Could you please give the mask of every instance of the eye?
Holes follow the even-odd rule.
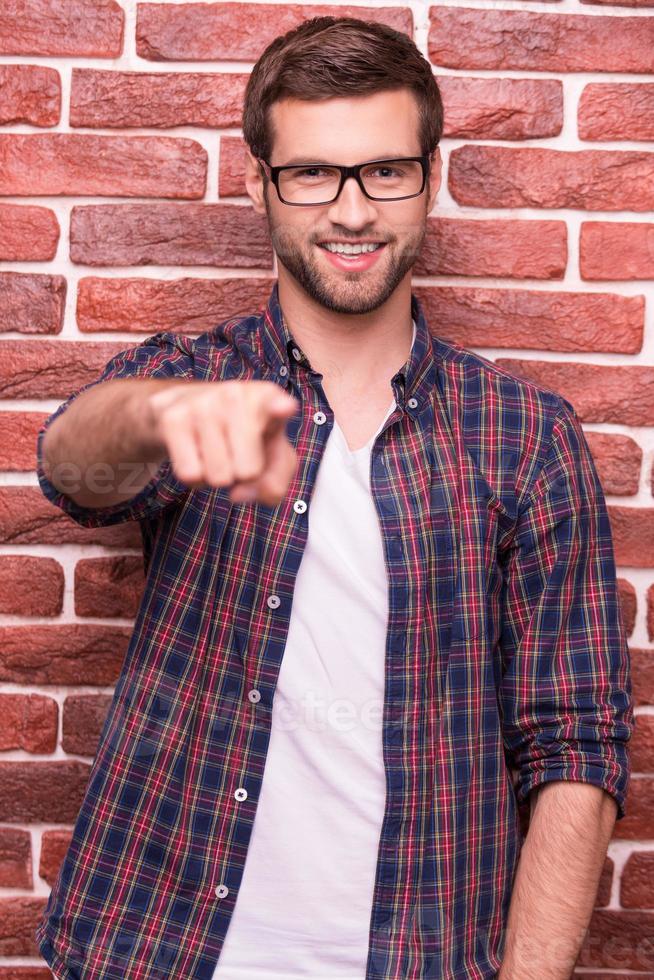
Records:
[[[306,168],[301,168],[294,171],[290,171],[293,177],[304,179],[305,178],[319,177],[332,174],[330,172],[318,167],[308,167]]]
[[[398,168],[388,165],[381,165],[370,170],[371,175],[375,175],[383,177],[395,177],[402,176],[403,172]]]

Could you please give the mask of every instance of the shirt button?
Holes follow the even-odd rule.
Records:
[[[284,377],[288,374],[288,368],[284,365],[282,365],[279,370],[279,375],[280,375]]]
[[[235,799],[239,801],[243,801],[247,799],[248,794],[246,789],[241,787],[236,790],[234,794]]]
[[[259,691],[255,689],[253,689],[248,692],[248,697],[251,702],[256,703],[260,701],[261,695]]]
[[[416,399],[412,397],[412,398],[408,399],[407,403],[408,407],[413,409],[417,408],[418,404],[418,403]]]
[[[267,604],[271,609],[275,609],[279,607],[281,601],[278,595],[270,595],[267,599]]]
[[[325,423],[326,419],[326,414],[321,411],[317,411],[313,416],[314,421],[317,425],[321,425]]]
[[[296,513],[301,514],[305,512],[307,508],[306,502],[302,500],[298,500],[294,502],[293,507]]]
[[[301,351],[296,348],[292,348],[292,355],[295,359],[295,360],[299,362],[302,358],[302,354]]]
[[[230,890],[223,884],[220,885],[215,888],[215,893],[218,898],[223,898],[227,896]]]

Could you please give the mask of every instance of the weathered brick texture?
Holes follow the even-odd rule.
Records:
[[[71,258],[73,262],[94,266],[121,266],[159,264],[272,268],[272,248],[265,220],[251,209],[231,204],[214,204],[190,205],[153,203],[149,204],[90,205],[73,208],[71,219]]]
[[[449,187],[454,198],[461,205],[481,207],[512,207],[567,208],[616,211],[651,211],[654,207],[654,153],[646,151],[583,150],[574,152],[535,148],[516,148],[467,145],[452,151],[450,156]]]
[[[580,268],[582,277],[587,280],[642,280],[654,279],[654,223],[603,222],[582,222],[580,240]]]
[[[166,128],[184,125],[215,128],[239,126],[247,75],[232,73],[213,74],[207,73],[164,72],[150,73],[130,71],[126,72],[86,69],[73,69],[70,124],[76,127],[107,128],[151,127]]]
[[[26,261],[49,260],[55,257],[60,231],[55,214],[49,209],[41,206],[27,205],[0,204],[0,260],[11,261]]]
[[[167,330],[182,333],[198,334],[210,329],[227,317],[265,308],[271,287],[272,278],[244,278],[205,279],[188,277],[170,281],[147,278],[114,278],[84,277],[79,282],[76,316],[79,329],[84,332],[111,331],[152,333],[156,330]]]
[[[204,195],[206,183],[207,153],[198,143],[187,138],[155,136],[103,136],[59,133],[50,135],[0,135],[0,194],[22,196],[45,195],[153,197],[196,199]]]
[[[17,64],[19,65],[0,65],[0,124],[23,123],[41,127],[55,126],[60,121],[61,97],[61,85],[59,73],[55,69],[39,66]]]
[[[276,36],[290,30],[306,19],[327,14],[334,16],[351,16],[386,23],[398,30],[410,33],[414,24],[411,12],[407,7],[391,7],[370,5],[366,7],[331,4],[318,5],[227,3],[140,3],[138,7],[136,31],[137,52],[140,57],[156,61],[194,60],[203,61],[226,60],[255,61]]]
[[[456,7],[436,6],[431,8],[429,39],[429,56],[435,65],[459,69],[476,69],[569,72],[588,71],[653,72],[654,66],[651,54],[654,43],[654,21],[639,18],[540,13],[524,10],[487,10]]]
[[[585,140],[654,140],[654,83],[591,83],[584,87],[579,105],[579,137]]]
[[[124,11],[116,0],[28,0],[24,2],[9,0],[0,6],[0,55],[80,56],[104,58],[116,58],[121,54],[123,37]]]

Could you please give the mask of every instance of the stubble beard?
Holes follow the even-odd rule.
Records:
[[[385,272],[376,266],[366,272],[340,272],[335,269],[329,274],[318,267],[318,259],[311,254],[317,246],[311,243],[305,248],[298,244],[295,232],[275,223],[269,207],[268,197],[265,193],[265,203],[271,240],[278,260],[306,293],[317,303],[329,310],[341,314],[362,314],[374,311],[386,302],[416,262],[426,236],[426,213],[419,228],[409,234],[402,246],[398,249],[395,241],[388,242],[385,247],[388,255],[379,257],[378,266],[385,262]]]

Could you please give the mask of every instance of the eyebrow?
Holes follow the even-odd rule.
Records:
[[[309,164],[334,165],[333,161],[320,158],[305,156],[300,157],[294,157],[282,166],[306,165]],[[375,156],[361,162],[368,163],[383,160],[401,159],[415,154],[401,152],[391,152],[384,154]]]

